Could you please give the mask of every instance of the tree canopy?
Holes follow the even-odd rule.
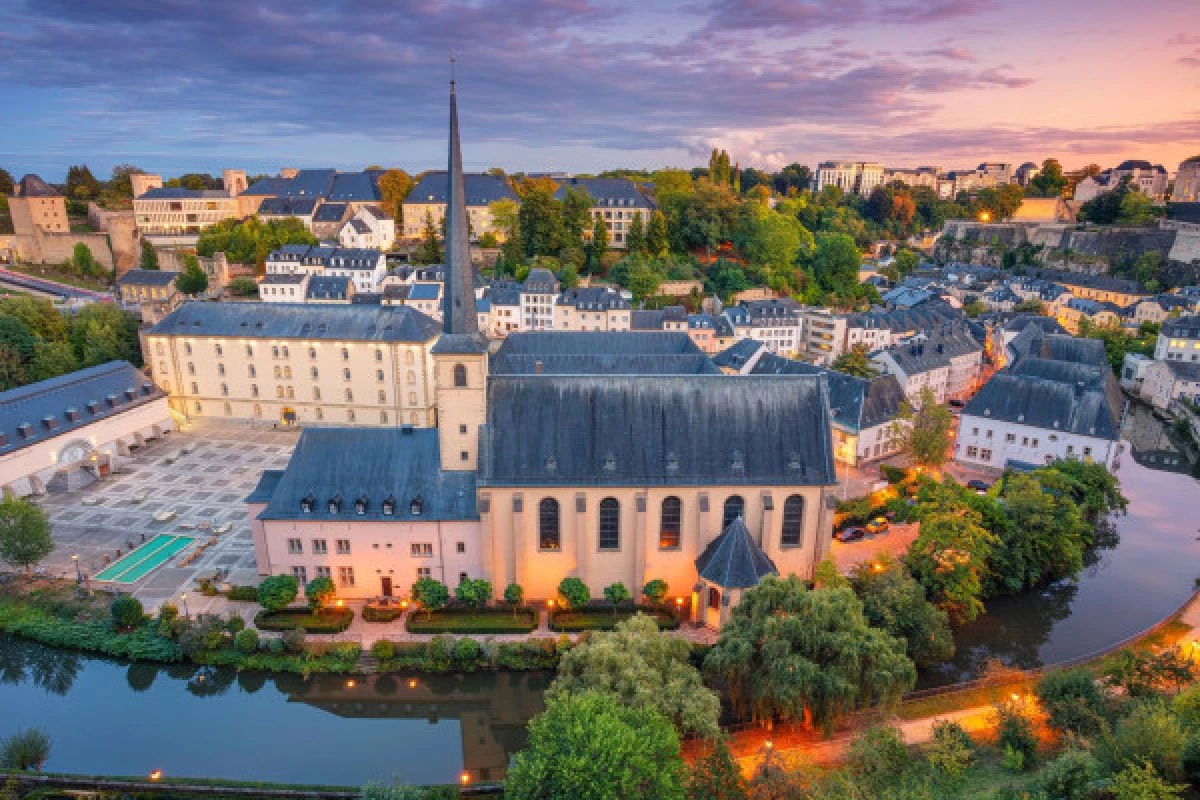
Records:
[[[5,497],[0,502],[0,559],[14,567],[30,569],[53,551],[54,547],[48,516],[40,507],[24,499]]]

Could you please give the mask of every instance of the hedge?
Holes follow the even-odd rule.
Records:
[[[536,630],[539,624],[538,612],[530,608],[520,608],[514,616],[513,610],[499,609],[445,609],[430,613],[418,612],[409,615],[406,625],[408,632],[427,634],[445,633],[468,634],[525,634]]]
[[[409,670],[434,673],[470,672],[502,669],[507,670],[551,670],[557,667],[560,656],[571,644],[565,637],[558,639],[549,637],[533,638],[518,642],[495,643],[489,640],[475,641],[476,647],[457,646],[458,642],[471,641],[468,637],[457,638],[443,634],[427,642],[392,642],[393,658],[379,660],[378,671],[382,673]],[[455,660],[456,652],[460,654],[467,652],[473,653],[470,661]]]
[[[630,618],[638,613],[644,613],[656,618],[660,630],[677,630],[680,625],[679,618],[672,612],[658,607],[644,606],[622,607],[617,609],[615,616],[611,607],[590,607],[579,610],[560,610],[551,614],[549,625],[551,630],[558,632],[606,631],[614,630],[617,623]]]
[[[339,633],[345,631],[352,622],[354,614],[351,609],[322,609],[314,615],[307,607],[291,607],[276,612],[261,611],[255,617],[255,626],[261,630],[280,632],[300,627],[307,633]]]
[[[406,613],[404,609],[398,606],[389,606],[385,607],[366,605],[361,612],[361,616],[364,622],[379,623],[384,623],[391,622],[402,617]]]
[[[241,653],[232,648],[223,648],[198,654],[193,660],[200,664],[256,670],[305,674],[314,673],[349,673],[355,670],[362,648],[356,643],[336,643],[323,648],[318,653],[314,650],[297,654],[286,654],[267,652]]]
[[[175,642],[158,634],[156,623],[145,622],[134,630],[124,633],[116,633],[108,621],[76,621],[59,617],[43,609],[10,599],[0,599],[0,630],[6,633],[25,637],[49,645],[138,661],[177,662],[182,659],[182,651]]]
[[[227,600],[238,602],[258,602],[258,590],[256,586],[247,586],[235,585],[230,588],[226,594]]]

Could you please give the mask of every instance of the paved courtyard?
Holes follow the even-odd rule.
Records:
[[[242,501],[256,485],[263,470],[285,468],[299,434],[236,422],[204,421],[150,443],[135,452],[119,472],[76,492],[47,495],[40,500],[50,517],[57,549],[41,566],[51,575],[75,578],[74,554],[84,575],[95,575],[110,561],[161,532],[196,537],[192,545],[128,588],[149,611],[185,592],[190,613],[226,610],[224,598],[206,598],[198,592],[197,579],[223,569],[232,584],[258,584],[248,516]],[[169,510],[176,514],[170,522],[155,522],[154,513]],[[187,567],[178,565],[205,543],[212,541]],[[227,523],[232,527],[222,535],[211,532]]]

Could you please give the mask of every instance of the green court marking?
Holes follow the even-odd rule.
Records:
[[[107,567],[95,576],[97,580],[114,580],[135,564],[146,558],[151,553],[165,546],[175,538],[168,534],[158,534],[149,541],[143,544],[120,559]]]
[[[193,540],[189,537],[177,537],[164,547],[158,550],[123,574],[117,580],[122,583],[133,583],[163,564],[176,554],[188,547]]]
[[[128,584],[134,582],[165,562],[174,555],[187,547],[193,538],[166,534],[159,534],[113,564],[103,570],[95,576],[97,580]]]

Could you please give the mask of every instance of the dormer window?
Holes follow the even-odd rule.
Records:
[[[395,506],[396,502],[394,495],[390,495],[382,501],[382,513],[387,516],[393,516],[395,512]]]
[[[556,472],[557,468],[557,460],[555,456],[551,455],[544,460],[545,468],[547,472],[552,473]]]
[[[423,500],[421,496],[417,495],[412,500],[410,504],[410,512],[412,516],[420,516],[423,511]]]
[[[301,509],[303,513],[312,513],[315,507],[315,497],[310,493],[301,499]]]
[[[679,460],[676,454],[672,453],[667,453],[666,462],[666,468],[669,473],[674,473],[678,472],[679,466]]]
[[[358,497],[355,502],[355,511],[357,515],[363,515],[366,513],[368,506],[368,497],[364,494]]]
[[[329,499],[328,506],[329,513],[336,514],[340,512],[342,502],[342,498],[340,492]]]
[[[614,472],[616,468],[616,457],[610,453],[605,457],[603,467],[606,472]]]
[[[738,471],[744,469],[744,457],[741,452],[735,450],[731,456],[731,469]]]

